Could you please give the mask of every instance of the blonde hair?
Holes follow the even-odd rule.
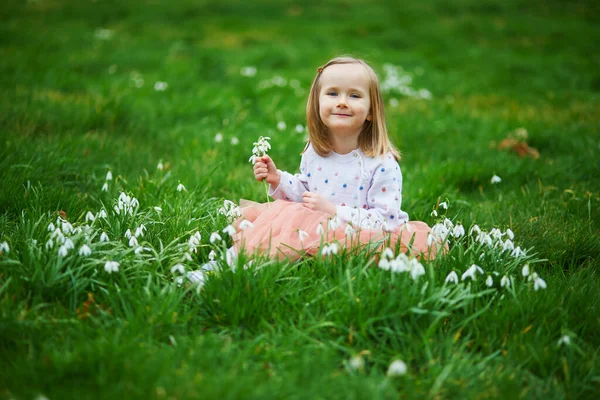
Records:
[[[362,59],[346,56],[332,58],[324,66],[319,68],[316,76],[313,81],[310,91],[306,109],[307,127],[309,134],[309,141],[318,155],[326,157],[332,150],[327,128],[321,119],[319,109],[320,78],[324,70],[331,65],[342,64],[357,64],[364,67],[369,80],[369,92],[371,107],[369,113],[372,119],[365,121],[358,137],[359,149],[369,156],[374,157],[391,152],[397,161],[400,157],[399,153],[389,139],[385,121],[385,112],[377,75],[370,65]]]

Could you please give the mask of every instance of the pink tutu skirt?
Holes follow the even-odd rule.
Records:
[[[427,241],[431,229],[426,223],[419,221],[411,221],[398,227],[393,231],[384,233],[381,229],[374,230],[358,229],[349,232],[345,223],[340,224],[337,228],[328,226],[332,217],[326,213],[307,209],[301,203],[278,200],[268,203],[258,203],[245,200],[240,201],[241,216],[236,223],[237,233],[233,236],[234,246],[237,252],[243,251],[247,254],[259,254],[278,259],[296,260],[303,256],[316,254],[323,245],[337,242],[339,246],[351,249],[361,246],[373,246],[378,252],[387,246],[393,249],[398,245],[401,251],[422,259],[434,259],[437,253],[438,245],[428,246]]]

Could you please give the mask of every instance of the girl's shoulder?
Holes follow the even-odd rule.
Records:
[[[374,157],[364,155],[365,162],[373,166],[391,167],[395,167],[399,166],[399,164],[392,152],[386,152],[388,153],[377,156],[372,156]]]

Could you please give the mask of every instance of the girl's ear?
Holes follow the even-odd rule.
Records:
[[[367,121],[371,121],[372,119],[372,118],[371,114],[368,114],[366,118]]]

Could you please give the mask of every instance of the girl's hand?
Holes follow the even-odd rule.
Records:
[[[303,192],[303,205],[304,207],[314,211],[321,211],[333,215],[336,213],[336,206],[332,203],[328,201],[320,195],[316,193],[308,192]]]
[[[256,181],[261,181],[266,180],[274,189],[277,188],[280,182],[280,175],[274,163],[271,158],[267,155],[256,159],[254,166],[254,173]]]

